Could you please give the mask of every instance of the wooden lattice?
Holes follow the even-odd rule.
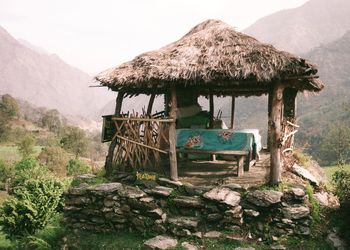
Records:
[[[116,167],[123,168],[127,167],[135,169],[145,169],[151,167],[158,167],[161,159],[161,154],[168,154],[169,143],[168,128],[169,124],[175,120],[171,119],[165,119],[152,117],[138,116],[138,114],[128,115],[130,114],[112,118],[116,127],[116,133],[113,138],[113,140],[117,140],[117,145],[114,154],[113,160]]]

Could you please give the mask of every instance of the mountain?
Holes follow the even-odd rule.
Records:
[[[251,35],[263,42],[271,43],[280,49],[286,50],[293,53],[300,54],[308,52],[312,48],[337,40],[347,32],[350,28],[350,0],[311,0],[300,7],[292,9],[284,10],[260,19],[244,31],[244,33]]]
[[[89,88],[89,85],[98,85],[94,82],[92,77],[78,69],[67,64],[56,55],[46,53],[34,46],[22,41],[19,41],[12,37],[4,28],[0,27],[0,94],[8,93],[15,97],[18,97],[28,101],[38,106],[57,109],[63,114],[76,115],[80,115],[84,117],[93,118],[97,111],[101,109],[114,96],[104,88]]]

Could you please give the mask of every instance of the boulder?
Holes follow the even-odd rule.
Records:
[[[319,181],[306,169],[302,167],[295,163],[292,167],[292,172],[299,176],[308,181],[312,184],[318,186],[319,186]]]
[[[203,197],[208,199],[211,200],[215,201],[235,207],[236,206],[238,206],[241,200],[241,196],[240,193],[237,192],[225,187],[217,187],[203,194]]]
[[[270,207],[270,206],[281,202],[281,198],[283,194],[284,193],[272,190],[256,190],[249,193],[248,192],[247,199],[248,201],[253,204],[260,207]]]
[[[314,194],[314,196],[318,201],[321,206],[332,208],[336,208],[339,207],[339,201],[337,197],[331,193],[325,192],[326,191],[322,191]]]
[[[334,249],[339,250],[344,250],[348,249],[346,243],[341,239],[338,236],[335,232],[330,232],[327,237],[327,242],[330,243],[331,247],[332,245]]]
[[[158,249],[162,250],[164,249],[168,249],[175,248],[178,242],[177,241],[177,240],[171,237],[162,235],[159,235],[144,242],[144,249],[151,249],[149,250]]]
[[[282,208],[282,212],[285,218],[290,219],[299,219],[307,217],[310,215],[310,208],[306,206],[302,205],[293,205],[295,206],[291,206]]]
[[[196,246],[190,243],[185,241],[186,242],[182,242],[181,245],[185,250],[198,250],[201,249]]]
[[[201,198],[197,196],[178,196],[173,199],[173,203],[178,206],[183,207],[196,207],[194,208],[202,207],[203,205]]]
[[[100,184],[96,186],[89,187],[88,189],[89,191],[98,195],[103,195],[108,193],[112,193],[119,190],[123,189],[123,185],[121,183],[115,182],[113,183],[108,183]]]
[[[162,177],[158,179],[158,182],[162,185],[168,185],[178,187],[183,185],[182,182],[178,181],[173,181],[166,178],[162,178]]]

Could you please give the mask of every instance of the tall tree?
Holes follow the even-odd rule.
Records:
[[[84,131],[85,130],[79,129],[81,128],[70,126],[68,126],[63,128],[63,134],[61,139],[60,142],[63,148],[68,151],[74,154],[75,154],[76,158],[77,158],[82,155],[86,154],[88,148],[89,142]]]

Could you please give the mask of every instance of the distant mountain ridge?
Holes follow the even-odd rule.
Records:
[[[284,10],[262,18],[257,21],[251,26],[244,30],[244,33],[251,35],[263,42],[271,43],[280,49],[295,53],[300,55],[307,52],[315,47],[337,40],[347,32],[350,28],[350,0],[310,0],[300,7],[292,9]]]
[[[0,94],[10,94],[28,101],[38,106],[57,109],[64,114],[79,115],[86,117],[93,118],[97,111],[101,109],[108,101],[112,99],[112,95],[106,89],[96,88],[89,88],[89,85],[96,85],[92,77],[82,71],[67,64],[56,55],[52,54],[40,53],[35,48],[27,44],[27,46],[13,38],[4,28],[0,27]]]

